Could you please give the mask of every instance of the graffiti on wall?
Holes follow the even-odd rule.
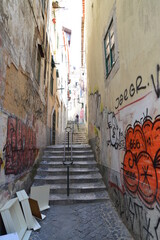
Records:
[[[128,191],[133,194],[137,194],[147,207],[151,207],[156,200],[160,206],[160,116],[158,115],[153,122],[150,117],[145,117],[143,124],[139,123],[140,122],[135,122],[134,126],[129,125],[126,130],[126,151],[124,156],[123,167],[123,173],[124,183]]]
[[[117,97],[115,101],[116,102],[115,107],[115,109],[117,109],[123,105],[128,99],[134,97],[136,93],[136,95],[140,94],[138,93],[144,90],[148,87],[150,86],[150,79],[147,84],[143,83],[143,79],[142,76],[139,75],[136,79],[135,83],[132,82],[127,90],[127,88],[126,88],[123,93],[119,94],[121,95]],[[160,96],[160,84],[159,80],[160,66],[159,64],[157,64],[156,71],[156,78],[152,73],[151,76],[151,80],[155,93],[158,99]],[[135,102],[139,101],[140,100],[145,97],[145,96],[141,98],[136,100]]]
[[[123,135],[123,133],[119,127],[118,126],[117,120],[114,113],[113,112],[109,112],[108,115],[108,124],[109,132],[110,136],[108,142],[107,140],[107,145],[111,145],[112,146],[116,149],[124,149],[125,145],[125,139]]]
[[[115,109],[117,109],[125,102],[130,98],[132,98],[135,94],[139,94],[139,92],[145,89],[146,89],[147,86],[143,84],[143,81],[142,76],[138,76],[136,79],[135,83],[131,83],[128,90],[127,88],[126,88],[123,93],[121,93],[119,97],[116,98],[116,104]],[[148,85],[149,87],[149,82]]]
[[[34,130],[30,127],[25,124],[20,120],[16,118],[12,117],[8,117],[7,136],[6,143],[3,149],[5,157],[5,173],[6,175],[11,174],[18,174],[30,168],[33,164],[37,153],[36,144],[36,134]]]
[[[156,71],[157,69],[156,75],[156,79],[153,74],[151,74],[151,78],[154,89],[157,97],[158,99],[160,96],[160,85],[159,78],[160,66],[158,63],[157,66]]]
[[[156,239],[158,240],[160,235],[160,219],[159,214],[155,213],[157,212],[160,213],[160,209],[157,207],[151,210],[153,212],[154,210],[154,214],[151,215],[147,213],[146,209],[142,202],[137,201],[137,199],[131,196],[122,190],[121,190],[119,185],[118,184],[118,180],[117,178],[116,184],[112,182],[110,182],[111,191],[113,196],[115,206],[118,210],[121,217],[127,221],[127,223],[130,228],[134,233],[139,235],[139,239],[145,239],[147,240],[152,239]]]

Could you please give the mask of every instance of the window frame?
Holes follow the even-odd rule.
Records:
[[[50,81],[50,92],[53,97],[54,85],[54,75],[53,77],[55,65],[54,59],[52,54],[51,59],[51,68]]]
[[[54,83],[53,72],[51,72],[50,81],[50,92],[53,97],[53,87]]]
[[[45,0],[41,0],[42,13],[43,18],[44,18],[45,6]]]
[[[37,52],[37,67],[36,78],[38,85],[40,85],[41,73],[41,55],[38,47]]]
[[[109,27],[104,39],[105,56],[106,68],[106,76],[107,78],[109,74],[113,67],[115,62],[113,58],[113,48],[114,50],[114,56],[115,54],[115,40],[114,38],[114,42],[112,46],[112,39],[114,36],[113,21],[113,17],[110,23]],[[109,53],[106,52],[108,52],[107,48],[109,48]],[[108,38],[108,42],[107,44],[107,40]],[[110,31],[113,30],[113,32]]]
[[[114,4],[111,11],[106,25],[104,29],[103,39],[102,48],[103,46],[104,66],[104,77],[107,81],[106,80],[106,85],[107,87],[108,83],[114,76],[118,70],[120,65],[119,60],[118,42],[117,33],[117,27],[116,10],[116,3],[114,3]],[[107,63],[106,58],[107,60],[106,43],[107,35],[108,35],[111,29],[112,26],[112,30],[114,38],[113,44],[111,47],[111,45],[109,46],[110,60],[110,69],[107,68]],[[111,43],[111,36],[109,36],[110,43],[109,44]]]

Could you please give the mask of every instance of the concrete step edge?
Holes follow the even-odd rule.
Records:
[[[68,202],[76,202],[80,201],[83,202],[90,201],[88,202],[92,201],[109,200],[109,197],[107,191],[99,191],[101,192],[87,193],[83,193],[71,194],[68,196],[65,194],[50,194],[50,200],[49,198],[50,204],[53,200],[53,202],[58,201],[56,202],[60,201],[59,202],[63,201]]]
[[[94,174],[90,173],[90,174],[79,175],[78,173],[78,175],[74,175],[70,176],[70,180],[75,179],[79,180],[83,179],[81,180],[90,179],[102,179],[102,177],[100,173],[96,173]],[[43,180],[41,179],[48,180],[66,180],[67,178],[68,177],[63,175],[53,176],[42,176],[37,174],[35,177],[35,180],[40,180],[38,179]]]
[[[91,172],[89,171],[94,172],[99,172],[99,169],[97,168],[70,168],[70,172],[77,173],[77,174],[81,174],[83,172]],[[38,171],[36,172],[44,172],[42,171],[47,172],[58,173],[66,171],[66,169],[64,168],[56,168],[58,169],[53,168],[43,169],[45,168],[40,168],[36,170]]]

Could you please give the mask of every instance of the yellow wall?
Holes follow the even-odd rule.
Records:
[[[24,186],[28,188],[31,183],[31,177],[27,175],[28,171],[31,174],[34,165],[37,161],[40,150],[47,145],[47,132],[48,128],[47,123],[47,88],[50,75],[49,75],[44,84],[44,58],[41,50],[41,59],[40,82],[37,84],[37,69],[38,67],[37,54],[39,50],[38,44],[40,44],[42,49],[45,47],[45,32],[47,21],[47,9],[48,1],[46,1],[44,15],[42,15],[42,10],[41,1],[15,1],[14,4],[8,1],[2,0],[0,10],[0,96],[0,186],[1,190],[0,197],[0,207],[5,203],[6,199],[11,197],[18,189]]]
[[[159,128],[160,124],[160,84],[159,80],[160,66],[159,56],[160,50],[160,46],[159,42],[160,38],[159,24],[160,20],[160,1],[138,0],[120,0],[115,1],[109,0],[92,0],[86,2],[86,54],[88,89],[88,130],[90,142],[95,152],[96,158],[103,173],[105,181],[111,196],[114,202],[118,203],[117,207],[121,216],[123,216],[126,223],[133,233],[136,239],[146,239],[146,234],[143,230],[147,226],[146,221],[150,222],[150,232],[155,240],[157,238],[157,230],[159,222],[159,213],[157,210],[160,204],[160,173],[159,168],[160,136]],[[105,67],[104,38],[110,23],[113,15],[116,50],[116,62],[107,79],[105,75]],[[137,210],[135,206],[142,212],[137,215]],[[134,221],[130,220],[134,215]],[[141,225],[138,223],[141,218]]]

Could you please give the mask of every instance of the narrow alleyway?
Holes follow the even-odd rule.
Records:
[[[102,180],[102,177],[97,166],[93,152],[90,145],[87,142],[86,128],[85,124],[80,124],[78,131],[75,125],[73,136],[73,145],[70,138],[69,143],[66,138],[65,146],[65,157],[64,154],[64,146],[63,142],[57,145],[48,146],[44,149],[44,153],[38,169],[37,174],[34,179],[34,185],[42,185],[46,184],[50,185],[50,204],[60,204],[83,203],[92,202],[103,201],[108,199],[108,195],[106,192],[106,187]],[[63,161],[70,162],[72,156],[73,164],[69,164],[69,171],[70,193],[67,197],[67,165]],[[70,132],[69,136],[71,137],[72,133]],[[66,137],[67,137],[68,133],[67,132]]]
[[[50,209],[45,211],[46,219],[40,222],[41,226],[40,231],[32,232],[30,240],[90,240],[129,240],[133,239],[125,226],[120,219],[115,209],[112,205],[110,199],[109,199],[102,203],[77,204],[62,206],[56,205],[52,205]]]
[[[19,240],[93,240],[128,240],[132,239],[141,240],[160,240],[160,55],[160,33],[159,29],[160,17],[160,0],[130,0],[28,0],[22,1],[0,0],[0,240],[2,240],[4,235],[16,233]],[[40,211],[45,212],[46,218],[38,222],[33,218],[36,209],[41,219]],[[70,138],[67,128],[71,131]],[[46,210],[49,203],[50,209]]]
[[[76,129],[73,135],[73,163],[70,167],[70,195],[67,197],[67,176],[66,167],[63,163],[64,151],[63,145],[50,146],[45,149],[42,161],[37,171],[37,175],[35,176],[34,185],[41,185],[50,184],[50,200],[49,200],[51,208],[45,211],[46,219],[40,222],[41,228],[40,230],[32,233],[30,240],[73,240],[81,240],[79,239],[89,240],[93,239],[98,240],[127,240],[132,238],[125,226],[120,219],[116,211],[111,202],[109,195],[103,182],[102,177],[98,170],[96,161],[94,160],[94,156],[90,147],[87,143],[87,136],[85,133],[86,129],[84,124],[80,124],[79,130]],[[67,160],[71,152],[71,149],[68,153]]]

